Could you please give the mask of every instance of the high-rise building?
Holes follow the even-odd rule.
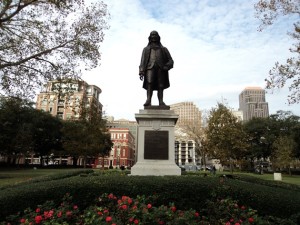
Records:
[[[179,117],[176,126],[179,126],[183,124],[188,121],[188,122],[192,122],[194,124],[198,126],[201,126],[201,118],[202,120],[201,112],[196,105],[192,102],[180,102],[182,103],[178,103],[170,105],[170,109],[173,110],[174,110],[175,113],[179,115]]]
[[[174,112],[179,115],[179,118],[176,125],[175,130],[175,160],[176,164],[188,170],[195,170],[197,165],[200,165],[200,156],[197,155],[196,151],[196,144],[194,140],[191,140],[181,127],[188,123],[190,125],[201,128],[202,122],[201,112],[196,106],[193,102],[183,102],[170,105],[170,109],[175,111]]]
[[[55,81],[50,81],[46,84],[41,92],[37,96],[36,108],[41,110],[51,112],[49,113],[53,115],[65,120],[68,119],[78,119],[80,114],[80,110],[82,106],[89,107],[91,103],[97,108],[100,114],[102,113],[102,105],[99,101],[99,96],[101,92],[102,92],[100,88],[94,85],[88,85],[85,81],[79,80],[67,80],[63,81],[53,80]]]
[[[259,87],[246,87],[241,93],[239,96],[239,110],[243,112],[243,120],[246,121],[250,120],[254,117],[265,118],[269,116],[269,111],[268,104],[266,101],[265,94],[265,90]]]

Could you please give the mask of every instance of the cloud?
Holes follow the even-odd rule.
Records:
[[[102,58],[100,67],[86,73],[83,77],[88,83],[97,85],[103,90],[100,99],[106,113],[118,119],[122,118],[134,120],[135,113],[142,109],[147,96],[138,75],[138,68],[142,51],[148,42],[148,36],[152,30],[157,30],[161,37],[162,44],[168,48],[174,60],[174,67],[170,72],[171,87],[165,91],[165,103],[171,104],[183,101],[194,101],[200,109],[209,109],[225,98],[229,106],[238,110],[238,96],[246,86],[265,86],[264,80],[276,61],[283,62],[292,54],[288,51],[292,44],[291,39],[286,35],[287,25],[293,26],[291,21],[281,20],[275,26],[268,28],[262,32],[258,32],[259,21],[254,16],[255,12],[253,6],[256,0],[245,1],[235,0],[146,0],[108,0],[107,3],[111,16],[109,23],[111,27],[106,33],[104,41],[101,46]],[[267,94],[266,98],[269,103],[270,113],[275,113],[277,109],[292,110],[295,114],[300,115],[299,107],[295,106],[289,107],[285,104],[288,93],[286,87],[273,95]],[[157,104],[156,92],[152,98],[153,104]]]

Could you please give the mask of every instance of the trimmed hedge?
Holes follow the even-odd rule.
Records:
[[[87,206],[103,193],[113,193],[120,196],[123,195],[131,196],[144,195],[158,195],[156,204],[160,205],[169,202],[174,202],[178,208],[184,209],[188,209],[192,208],[198,210],[205,208],[207,200],[217,197],[231,197],[246,205],[258,210],[258,213],[262,215],[269,215],[283,218],[287,218],[299,212],[300,204],[300,191],[268,186],[234,179],[226,179],[225,183],[220,184],[218,177],[182,176],[177,177],[169,176],[162,177],[150,176],[144,177],[120,175],[115,174],[111,176],[102,175],[98,173],[86,175],[79,175],[62,179],[31,183],[21,185],[0,190],[0,221],[4,220],[5,216],[21,211],[28,207],[34,208],[48,200],[53,200],[58,203],[66,193],[70,193],[78,206],[83,207]]]

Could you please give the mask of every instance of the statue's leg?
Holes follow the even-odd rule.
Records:
[[[158,90],[158,94],[156,95],[158,95],[159,105],[161,106],[165,106],[166,105],[163,101],[163,91],[164,89],[163,88],[159,88]]]
[[[151,85],[148,85],[147,92],[147,99],[144,105],[145,106],[151,106],[151,100],[153,92]]]
[[[145,106],[151,106],[151,102],[153,91],[152,84],[153,86],[152,82],[152,78],[153,80],[152,75],[153,77],[152,70],[147,70],[145,79],[147,79],[148,86],[147,87],[147,99],[144,105]]]

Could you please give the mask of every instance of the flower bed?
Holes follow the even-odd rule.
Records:
[[[207,209],[198,212],[192,209],[188,210],[180,210],[172,203],[165,205],[155,206],[157,196],[153,195],[148,197],[142,196],[138,196],[134,198],[127,196],[118,197],[113,194],[102,194],[97,200],[84,210],[79,209],[77,205],[73,203],[71,194],[66,194],[63,199],[61,204],[57,205],[54,202],[50,201],[38,206],[35,210],[27,209],[21,214],[9,216],[6,221],[2,222],[3,225],[16,224],[30,225],[39,224],[84,224],[127,225],[146,224],[150,225],[154,224],[165,225],[169,224],[174,225],[194,225],[198,224],[207,225],[212,224],[216,225],[221,224],[227,225],[272,224],[285,224],[283,220],[273,220],[270,224],[270,218],[265,218],[259,217],[256,211],[243,205],[239,205],[238,202],[230,199],[220,199],[209,203]],[[287,224],[293,224],[291,221]]]

